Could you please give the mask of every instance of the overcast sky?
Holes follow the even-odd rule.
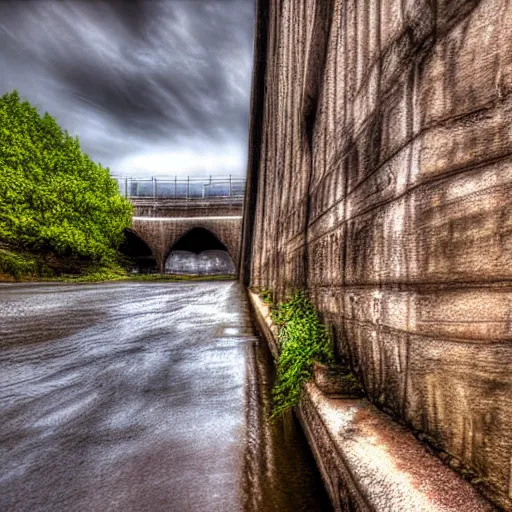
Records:
[[[0,94],[15,89],[42,112],[47,111],[71,134],[79,136],[82,148],[96,161],[110,167],[112,174],[134,176],[177,174],[245,174],[254,13],[253,0],[136,0],[132,1],[68,0],[0,0]]]

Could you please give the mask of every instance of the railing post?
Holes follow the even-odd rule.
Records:
[[[229,175],[229,197],[233,196],[232,195],[232,182],[231,175]]]
[[[187,176],[187,190],[186,199],[189,199],[190,187],[190,176]]]
[[[157,180],[154,176],[153,179],[153,198],[156,199],[157,197]]]
[[[173,181],[175,181],[174,194],[174,198],[177,198],[177,176],[175,176],[175,180]]]
[[[125,198],[128,198],[128,179],[129,178],[125,177]]]

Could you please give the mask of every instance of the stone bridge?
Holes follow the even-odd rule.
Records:
[[[203,250],[214,248],[224,248],[230,256],[236,268],[238,268],[240,249],[243,201],[241,197],[197,198],[180,199],[170,198],[152,198],[130,197],[135,210],[132,225],[129,231],[131,235],[135,235],[147,245],[155,262],[159,272],[164,272],[166,261],[174,247],[189,234],[193,235],[195,245]],[[207,242],[214,238],[218,241],[219,245],[210,247]]]

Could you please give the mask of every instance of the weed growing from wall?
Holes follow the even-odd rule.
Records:
[[[265,288],[260,291],[259,294],[261,298],[264,303],[270,306],[273,304],[272,295],[272,294],[271,290]]]
[[[303,384],[313,377],[313,361],[331,365],[335,363],[334,355],[331,342],[325,325],[321,323],[317,312],[305,292],[298,292],[289,300],[278,305],[272,309],[272,319],[279,329],[278,341],[280,353],[277,365],[277,372],[276,379],[273,389],[273,401],[274,405],[272,415],[273,419],[298,404]]]

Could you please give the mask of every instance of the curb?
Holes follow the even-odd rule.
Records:
[[[340,399],[328,398],[311,382],[306,384],[300,404],[296,411],[315,458],[335,511],[412,512],[489,512],[496,509],[469,484],[432,454],[405,428],[380,411],[366,399]],[[277,328],[272,322],[269,308],[256,293],[248,291],[251,305],[259,328],[268,343],[274,359],[278,357]]]

